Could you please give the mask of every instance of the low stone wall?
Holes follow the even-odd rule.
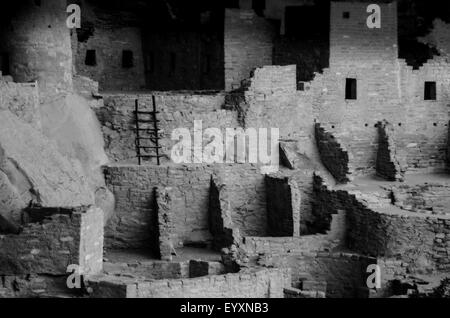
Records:
[[[68,210],[68,214],[59,214],[47,216],[37,223],[30,223],[24,226],[23,231],[19,234],[0,236],[0,275],[20,275],[33,274],[66,275],[68,265],[74,264],[79,265],[82,273],[87,274],[97,274],[102,270],[103,260],[103,212],[97,208],[79,208],[81,209]]]
[[[155,207],[154,187],[171,188],[170,219],[176,236],[172,236],[174,246],[187,245],[194,243],[210,244],[212,240],[209,215],[211,200],[210,194],[211,176],[216,175],[220,177],[226,185],[230,215],[235,228],[245,234],[266,236],[267,227],[266,205],[264,177],[256,166],[248,164],[224,165],[217,165],[181,165],[161,166],[145,165],[141,166],[133,165],[113,165],[105,168],[106,183],[115,196],[116,202],[116,213],[108,222],[106,229],[106,247],[111,248],[155,248],[159,246],[158,235],[158,218]]]
[[[173,243],[175,247],[180,243],[199,242],[207,242],[211,240],[208,224],[209,191],[211,174],[213,173],[213,167],[204,165],[180,166],[156,166],[118,165],[105,167],[106,183],[115,196],[116,202],[115,213],[108,222],[105,229],[105,243],[107,248],[120,249],[127,248],[138,249],[142,248],[146,249],[150,248],[157,249],[159,245],[158,236],[158,217],[155,207],[156,199],[154,195],[154,188],[159,187],[172,187],[171,220],[178,238]]]
[[[137,281],[130,279],[118,279],[103,277],[91,278],[89,284],[94,290],[92,297],[138,298],[284,298],[283,289],[290,286],[291,279],[289,269],[260,269],[255,271],[242,272],[234,274],[218,275],[187,279],[156,280],[152,281]]]
[[[219,275],[227,272],[225,267],[221,262],[201,261],[194,261],[196,260],[176,262],[162,261],[154,260],[156,261],[141,261],[121,263],[115,263],[105,262],[103,273],[109,276],[124,277],[133,277],[137,279],[153,280],[170,279],[192,278],[210,275]]]
[[[292,285],[297,286],[309,291],[320,291],[323,287],[327,298],[367,298],[369,293],[366,283],[367,275],[366,270],[368,265],[377,261],[349,253],[312,252],[306,253],[279,254],[275,253],[262,255],[258,261],[258,265],[280,268],[290,268],[292,275]]]
[[[2,275],[2,282],[0,285],[0,298],[32,298],[65,297],[63,298],[80,296],[79,290],[75,289],[71,290],[67,288],[67,276],[35,275],[36,274],[28,275],[10,276]]]
[[[349,224],[348,241],[348,245],[351,249],[360,253],[377,257],[383,257],[394,258],[404,261],[409,264],[408,268],[412,271],[420,270],[422,271],[431,270],[448,271],[450,268],[450,243],[450,217],[443,218],[429,217],[411,214],[395,214],[381,213],[362,208],[353,208],[352,212],[347,214]]]
[[[340,142],[330,133],[325,131],[325,129],[318,123],[316,123],[315,128],[315,133],[317,144],[321,159],[324,165],[330,172],[338,183],[345,183],[350,181],[349,175],[351,174],[349,166],[350,159],[349,158],[349,153],[345,150]]]
[[[282,255],[293,254],[312,253],[320,251],[327,251],[333,249],[337,244],[333,241],[329,239],[327,235],[310,235],[312,236],[292,237],[244,237],[242,242],[239,246],[241,250],[240,261],[244,263],[251,263],[257,261],[261,255]]]
[[[352,192],[342,190],[336,191],[329,189],[326,185],[322,185],[320,190],[321,200],[316,200],[316,208],[324,213],[318,215],[318,219],[325,218],[324,227],[330,223],[331,215],[341,210],[345,211],[347,227],[346,246],[353,251],[365,255],[400,260],[409,264],[408,268],[410,272],[431,270],[444,271],[450,269],[450,246],[448,242],[450,238],[450,216],[428,216],[423,214],[404,211],[392,205],[380,206],[373,209],[368,207],[366,203],[358,198],[358,191]]]
[[[385,121],[381,122],[378,122],[377,127],[378,127],[379,135],[378,148],[376,166],[376,171],[379,176],[387,180],[392,181],[403,180],[404,169],[401,165],[397,157],[394,130],[393,126],[389,123]]]
[[[209,222],[210,230],[213,236],[213,249],[220,250],[223,248],[227,248],[240,241],[240,236],[239,231],[233,223],[232,220],[232,216],[230,196],[227,190],[227,186],[221,179],[216,176],[211,178],[211,179],[209,214]]]
[[[440,182],[442,183],[429,183],[420,185],[410,186],[406,184],[395,186],[392,187],[393,198],[395,205],[400,207],[400,208],[414,212],[441,215],[450,215],[450,183]]]

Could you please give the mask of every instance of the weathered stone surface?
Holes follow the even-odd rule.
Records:
[[[3,181],[1,185],[4,189],[1,204],[6,209],[1,211],[6,214],[6,218],[11,218],[11,214],[17,213],[31,202],[48,207],[72,207],[93,204],[93,194],[79,164],[71,161],[59,153],[55,145],[38,131],[8,111],[0,111],[0,177]]]
[[[283,298],[283,289],[290,286],[291,277],[289,269],[261,269],[252,271],[250,270],[234,274],[218,275],[188,279],[182,279],[138,281],[135,279],[105,276],[89,277],[89,285],[94,289],[93,297],[111,297],[112,296],[124,298],[225,298],[233,297],[242,298]]]
[[[41,129],[41,120],[39,110],[39,97],[37,83],[15,83],[12,81],[5,81],[5,77],[0,76],[0,110],[9,110],[16,115],[37,129]]]
[[[386,121],[382,121],[377,124],[379,133],[378,150],[377,154],[376,169],[378,175],[390,181],[402,181],[404,178],[405,167],[399,161],[397,155],[397,151],[396,147],[394,130],[393,125]]]
[[[172,205],[173,196],[172,192],[172,188],[155,188],[156,206],[158,218],[158,228],[159,250],[161,259],[167,261],[171,261],[173,256],[176,255],[176,251],[175,251],[177,239],[173,239],[176,235],[176,225],[173,219],[173,216],[180,212],[176,211]]]
[[[349,163],[350,163],[351,156],[347,150],[343,147],[341,142],[333,134],[328,132],[318,123],[316,123],[315,128],[317,145],[322,161],[324,165],[339,183],[345,183],[350,181],[350,176],[352,173]]]
[[[13,234],[0,236],[0,275],[48,274],[55,275],[65,275],[67,271],[67,266],[73,264],[79,265],[83,273],[94,274],[101,272],[103,260],[103,212],[96,208],[80,208],[76,209],[67,209],[65,214],[54,214],[43,218],[40,223],[28,223],[20,234]],[[36,215],[41,211],[34,211]],[[29,212],[33,215],[33,209]]]

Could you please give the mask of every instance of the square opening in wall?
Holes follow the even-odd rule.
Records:
[[[343,12],[343,19],[349,19],[350,17],[350,12],[346,11],[347,12]]]
[[[431,82],[431,81],[429,82],[425,82],[424,95],[424,100],[436,100],[436,82]]]
[[[129,50],[123,50],[122,55],[122,67],[125,68],[131,68],[134,66],[134,62],[133,51]]]
[[[0,56],[0,71],[1,71],[3,75],[10,75],[10,67],[9,54],[7,53],[1,53]]]
[[[346,81],[345,98],[348,100],[356,100],[357,98],[357,80],[352,78],[347,78]]]
[[[97,65],[96,56],[96,51],[94,50],[87,50],[86,53],[85,61],[85,65],[90,66],[95,66]]]

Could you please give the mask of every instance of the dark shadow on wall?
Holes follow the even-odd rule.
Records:
[[[286,7],[285,12],[285,34],[277,37],[274,44],[273,65],[284,65],[297,64],[297,82],[307,82],[313,80],[315,71],[321,73],[323,69],[329,66],[329,61],[330,49],[329,44],[330,14],[330,6],[329,1],[317,1],[316,5],[312,6],[296,6]],[[298,88],[301,89],[302,85],[298,83]]]
[[[433,23],[435,19],[440,19],[447,23],[450,23],[450,2],[445,0],[439,0],[431,2],[426,0],[398,0],[398,30],[399,52],[399,58],[405,59],[408,65],[413,66],[414,69],[418,69],[426,62],[439,54],[438,50],[434,47],[419,42],[417,38],[425,36],[431,32],[433,28]]]
[[[223,1],[202,1],[191,2],[175,0],[165,2],[161,0],[158,6],[159,14],[153,18],[145,20],[142,33],[146,84],[146,88],[154,90],[224,90],[224,10],[225,6]]]

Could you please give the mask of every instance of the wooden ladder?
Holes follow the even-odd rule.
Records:
[[[156,103],[155,96],[152,94],[152,103],[153,111],[148,111],[140,110],[140,106],[138,98],[135,101],[135,110],[136,136],[136,149],[138,161],[138,164],[141,165],[143,160],[156,158],[157,162],[157,165],[160,165],[160,158],[164,157],[160,153],[161,146],[159,142],[161,136],[161,132],[158,128],[158,123],[160,122],[157,118],[158,111],[156,111]]]

